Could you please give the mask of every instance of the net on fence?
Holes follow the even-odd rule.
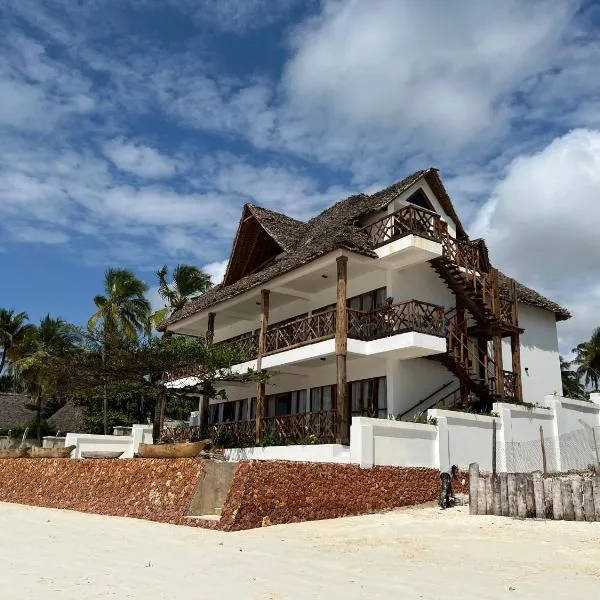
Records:
[[[544,438],[544,446],[547,472],[583,471],[591,468],[599,469],[600,435],[600,427],[586,427],[558,436]],[[504,442],[497,440],[496,451],[497,470],[512,473],[521,473],[544,470],[544,455],[541,438],[523,442]]]

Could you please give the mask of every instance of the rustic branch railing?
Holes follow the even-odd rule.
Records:
[[[443,307],[428,303],[414,300],[386,306],[367,312],[348,309],[348,336],[353,338],[367,341],[391,336],[410,331],[414,331],[442,337],[444,333],[444,311]]]
[[[272,417],[268,417],[261,421],[262,425],[262,437],[272,445],[331,443],[335,443],[337,428],[336,411],[321,411]]]
[[[173,443],[189,441],[198,441],[207,438],[207,431],[201,427],[184,424],[170,427],[163,427],[161,438],[161,442],[166,443]]]
[[[271,353],[334,337],[335,333],[336,313],[336,309],[331,309],[323,312],[306,317],[300,318],[268,330],[266,334],[266,352]]]
[[[506,398],[517,398],[517,392],[518,374],[511,371],[503,370],[504,392],[503,396]]]
[[[440,242],[440,218],[437,214],[414,205],[407,205],[396,212],[388,215],[361,229],[368,237],[373,249],[377,248],[411,234]]]
[[[251,360],[257,357],[258,353],[258,342],[259,336],[258,332],[248,332],[237,336],[217,343],[215,346],[232,345],[237,346],[240,350],[241,355],[244,360]]]
[[[231,448],[242,448],[256,445],[255,444],[256,439],[255,420],[239,420],[241,421],[223,422],[214,424],[208,427],[208,432],[209,436],[216,445]]]

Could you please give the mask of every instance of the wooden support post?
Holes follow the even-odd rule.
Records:
[[[557,476],[552,479],[552,491],[553,513],[553,520],[563,520],[564,511],[562,495],[563,495],[562,490],[561,481]]]
[[[526,482],[526,476],[522,474],[516,474],[517,490],[517,516],[520,518],[527,518]]]
[[[593,487],[592,480],[586,479],[583,483],[583,503],[584,517],[586,521],[592,522],[596,520],[594,508]]]
[[[493,346],[495,367],[496,385],[496,392],[499,396],[504,397],[504,376],[502,350],[502,338],[499,331],[494,331],[493,340]]]
[[[594,507],[595,517],[596,521],[600,522],[600,476],[592,477],[593,495]]]
[[[158,397],[156,402],[153,425],[153,439],[154,443],[158,443],[161,439],[164,422],[167,398],[167,392],[165,386],[160,384],[158,391]]]
[[[269,313],[269,304],[270,294],[268,288],[261,290],[261,327],[259,337],[257,364],[257,370],[259,373],[262,369],[262,358],[266,351],[266,336],[268,327]],[[263,380],[257,384],[256,414],[255,429],[255,437],[257,445],[260,443],[262,432],[262,422],[266,415],[266,386]]]
[[[562,496],[563,508],[563,519],[567,521],[575,521],[574,505],[571,481],[569,479],[561,481]]]
[[[492,481],[490,477],[485,479],[485,486],[486,508],[486,512],[485,514],[489,515],[493,515],[493,494],[491,482]]]
[[[517,490],[516,475],[511,473],[507,475],[507,486],[508,494],[509,512],[509,516],[514,518],[518,516],[517,501]]]
[[[540,424],[539,430],[540,434],[540,439],[542,458],[542,463],[543,475],[547,474],[547,459],[545,445],[543,428]]]
[[[543,477],[541,472],[537,472],[533,474],[533,488],[534,494],[535,514],[536,518],[544,519],[546,515],[545,502],[544,488],[544,484]]]
[[[477,515],[487,515],[486,489],[485,478],[479,477],[477,485]]]
[[[526,508],[526,518],[533,518],[536,516],[534,484],[532,475],[525,475],[525,486]]]
[[[479,471],[479,465],[476,463],[471,463],[469,466],[469,511],[471,515],[476,515],[478,512],[478,493]]]
[[[521,366],[520,351],[520,337],[519,333],[512,333],[511,338],[512,370],[514,374],[514,394],[517,399],[521,401],[523,400],[522,389]]]
[[[347,343],[348,323],[347,300],[347,266],[348,258],[340,255],[337,259],[337,288],[335,344],[337,371],[336,403],[337,411],[337,433],[336,440],[338,444],[349,445],[350,417],[347,377]]]
[[[495,477],[497,470],[497,466],[496,462],[497,458],[497,423],[495,418],[492,424],[492,473]]]
[[[508,477],[506,473],[500,473],[499,476],[500,480],[501,492],[501,500],[500,498],[501,506],[501,512],[502,516],[509,516],[509,509],[508,486]]]
[[[543,479],[544,490],[545,512],[545,518],[549,519],[553,519],[553,507],[552,484],[552,478],[548,477]]]
[[[199,406],[200,416],[200,426],[205,430],[208,426],[209,407],[210,401],[209,396],[202,394],[200,400]],[[214,339],[215,317],[215,313],[208,313],[208,322],[206,335],[207,343],[211,346]]]
[[[584,521],[585,519],[583,505],[583,486],[582,477],[579,475],[573,475],[571,478],[572,494],[573,498],[574,516],[576,521]]]
[[[497,516],[502,516],[501,505],[501,485],[500,478],[496,475],[492,475],[492,494],[493,496],[492,501],[492,505],[493,514]]]
[[[207,334],[207,338],[209,339],[210,343],[212,343],[214,336],[215,322],[215,318],[216,314],[212,312],[211,311],[208,315]]]

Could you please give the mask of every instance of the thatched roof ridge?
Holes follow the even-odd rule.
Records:
[[[261,286],[274,278],[289,272],[335,250],[342,249],[356,252],[369,257],[377,257],[368,245],[366,236],[359,231],[358,224],[360,217],[384,208],[395,198],[423,178],[425,179],[436,195],[445,212],[455,221],[458,238],[469,239],[465,231],[439,176],[437,169],[430,168],[415,172],[402,180],[371,195],[363,194],[353,195],[335,204],[305,223],[270,210],[247,204],[243,210],[251,212],[261,225],[284,251],[282,255],[262,269],[227,285],[219,284],[197,298],[190,301],[180,310],[173,313],[159,328],[163,330],[169,325],[254,288]],[[558,320],[570,318],[568,311],[525,286],[517,283],[519,301],[555,312]],[[507,285],[501,276],[501,293],[508,293]]]

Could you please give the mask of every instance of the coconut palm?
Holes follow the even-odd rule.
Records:
[[[7,358],[11,358],[10,354],[16,352],[18,347],[24,340],[27,334],[34,326],[26,322],[30,319],[25,311],[17,313],[13,310],[0,308],[0,345],[2,348],[2,353],[0,359],[0,374],[3,371]]]
[[[98,309],[88,321],[88,329],[94,329],[101,322],[103,334],[102,354],[103,360],[110,349],[107,345],[108,341],[120,337],[131,339],[135,339],[146,331],[150,312],[150,304],[144,295],[148,289],[147,284],[136,277],[130,270],[109,268],[105,273],[104,283],[105,295],[98,295],[93,299]],[[108,402],[105,390],[104,401],[104,433],[108,434]]]
[[[562,382],[563,394],[567,397],[576,399],[584,397],[584,389],[580,382],[580,377],[578,373],[572,369],[573,363],[566,360],[561,355],[560,360],[561,376]]]
[[[209,275],[193,265],[178,264],[173,271],[172,278],[170,282],[167,279],[169,272],[168,268],[165,264],[157,273],[159,284],[158,292],[161,297],[166,303],[165,307],[155,312],[152,316],[152,322],[155,326],[162,321],[171,311],[182,309],[190,299],[205,292],[213,285]]]
[[[578,365],[577,373],[584,381],[586,386],[593,386],[594,389],[599,389],[600,377],[600,327],[596,327],[589,341],[580,344],[572,350],[576,355],[573,363]]]
[[[52,356],[60,356],[76,345],[80,337],[73,326],[59,318],[52,318],[48,313],[40,322],[39,326],[30,328],[27,333],[20,347],[15,359],[15,365],[26,392],[35,399],[37,438],[41,443],[41,413],[43,401],[51,396],[54,391],[49,377],[48,368],[49,361]]]

